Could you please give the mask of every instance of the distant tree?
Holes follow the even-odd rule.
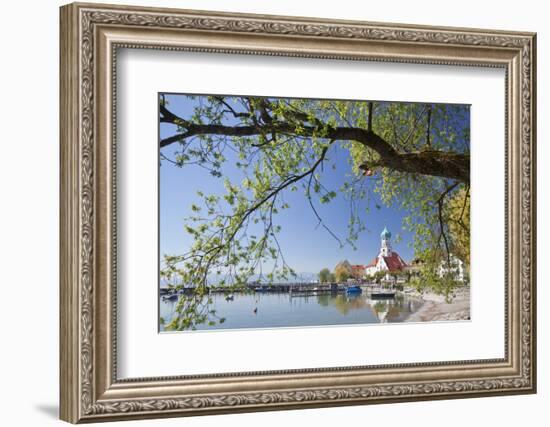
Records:
[[[374,273],[373,277],[376,284],[380,284],[383,278],[385,278],[387,273],[384,271],[378,271]]]
[[[329,269],[327,268],[323,268],[319,273],[319,281],[322,283],[326,283],[330,282],[331,277],[331,273]]]
[[[335,280],[338,282],[344,282],[348,280],[348,279],[352,277],[350,273],[346,270],[342,268],[337,268],[335,271],[334,276],[335,274]]]
[[[462,281],[458,281],[454,272],[447,272],[440,274],[436,269],[426,269],[422,276],[413,277],[411,280],[411,284],[420,292],[434,292],[444,296],[447,302],[451,302],[453,293],[456,289],[464,284]]]
[[[407,269],[403,271],[402,276],[405,280],[406,283],[409,283],[413,274],[409,269]]]
[[[353,270],[351,265],[348,260],[344,260],[344,261],[339,262],[336,266],[334,270],[335,281],[339,282],[343,282],[348,280],[348,279],[353,277]]]

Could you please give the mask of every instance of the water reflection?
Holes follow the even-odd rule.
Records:
[[[382,322],[402,322],[410,315],[418,310],[424,302],[422,300],[408,297],[404,294],[397,293],[393,299],[370,299],[372,305],[381,323]]]
[[[402,293],[398,293],[392,298],[385,297],[381,298],[373,298],[371,294],[349,295],[342,294],[334,296],[332,295],[320,295],[317,297],[319,305],[324,306],[334,305],[340,314],[346,315],[353,310],[362,310],[369,309],[373,311],[380,323],[389,322],[402,322],[411,314],[418,310],[423,303],[421,300],[409,297]]]
[[[223,324],[209,325],[197,325],[197,329],[269,328],[278,327],[336,325],[402,322],[411,314],[418,310],[422,304],[422,300],[398,292],[393,298],[374,298],[368,291],[358,295],[334,294],[327,293],[321,294],[294,295],[287,293],[271,293],[235,294],[233,299],[228,301],[223,294],[213,294],[211,307],[216,310],[217,315],[226,319]],[[176,301],[160,300],[160,315],[167,324],[176,315],[175,310]]]

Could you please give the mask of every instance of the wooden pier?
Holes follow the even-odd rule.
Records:
[[[289,293],[294,295],[315,294],[326,294],[344,292],[348,284],[330,283],[311,283],[305,282],[303,283],[277,283],[267,284],[251,283],[241,287],[207,287],[208,293],[224,293],[229,294],[242,292],[251,293]],[[178,293],[189,295],[194,292],[194,287],[185,287],[179,289]],[[172,293],[165,288],[161,288],[160,295],[168,295]]]

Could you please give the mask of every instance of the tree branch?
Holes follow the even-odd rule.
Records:
[[[445,197],[454,189],[459,185],[459,182],[455,182],[455,183],[447,187],[437,200],[438,210],[438,218],[440,230],[440,239],[443,238],[445,246],[446,252],[447,262],[450,266],[450,251],[447,236],[445,232],[443,216],[443,205]]]
[[[366,130],[362,128],[345,126],[329,128],[320,128],[321,123],[317,121],[315,126],[309,125],[302,125],[300,136],[312,137],[321,135],[325,138],[333,140],[340,140],[355,141],[374,151],[380,156],[380,160],[373,165],[365,165],[366,168],[371,169],[375,166],[380,166],[407,173],[415,173],[459,180],[464,183],[469,183],[470,176],[469,167],[470,158],[469,154],[456,153],[434,150],[429,150],[407,153],[399,153],[391,144],[371,130]],[[161,140],[159,144],[161,148],[193,136],[202,135],[218,135],[242,137],[248,136],[263,135],[270,133],[281,133],[290,134],[297,133],[294,125],[285,121],[273,121],[269,123],[237,126],[231,126],[220,124],[198,124],[189,122],[177,117],[161,105],[161,121],[174,123],[184,127],[186,131]],[[306,119],[298,112],[291,113],[297,118]]]

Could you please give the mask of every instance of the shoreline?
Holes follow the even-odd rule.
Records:
[[[443,296],[430,293],[420,294],[415,295],[425,301],[417,311],[406,318],[403,322],[422,322],[437,321],[460,320],[470,320],[470,294],[469,289],[462,291],[455,296],[450,303],[446,302]]]

